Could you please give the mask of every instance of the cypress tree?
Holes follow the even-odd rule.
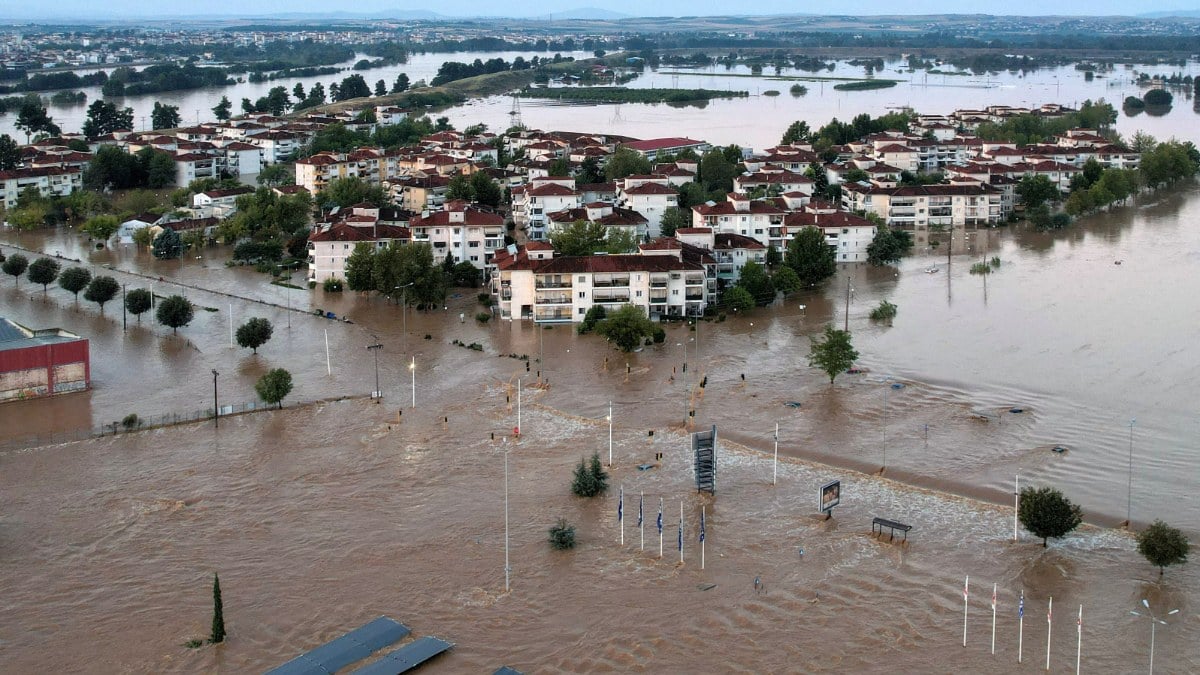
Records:
[[[226,634],[223,616],[223,606],[218,574],[214,572],[213,593],[213,610],[212,629],[210,642],[214,644],[223,642]]]

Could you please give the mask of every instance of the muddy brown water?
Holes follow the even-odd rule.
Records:
[[[463,673],[510,664],[527,671],[754,672],[1011,672],[1044,667],[1047,599],[1054,596],[1051,668],[1066,671],[1074,659],[1076,611],[1084,604],[1084,669],[1134,673],[1148,662],[1148,625],[1127,613],[1147,597],[1157,612],[1182,609],[1157,635],[1155,660],[1162,673],[1198,670],[1195,565],[1169,570],[1162,583],[1121,531],[1089,527],[1044,550],[1027,535],[1011,544],[1011,477],[1061,486],[1102,527],[1124,519],[1129,420],[1135,415],[1134,520],[1165,517],[1195,536],[1193,413],[1197,306],[1188,289],[1200,237],[1192,227],[1200,197],[1191,186],[1054,234],[1001,231],[961,233],[948,270],[939,250],[921,252],[896,269],[851,269],[850,323],[867,374],[840,376],[834,388],[804,365],[809,335],[843,318],[845,280],[745,317],[668,328],[668,343],[625,356],[563,326],[541,332],[520,323],[474,323],[474,294],[463,291],[441,311],[408,313],[377,299],[294,292],[293,301],[351,316],[350,324],[288,312],[279,307],[188,289],[189,297],[211,308],[177,336],[145,322],[123,334],[117,313],[23,285],[1,289],[5,314],[27,323],[64,326],[92,337],[95,389],[87,394],[0,406],[0,428],[6,438],[58,427],[206,407],[211,399],[211,369],[218,369],[221,401],[253,400],[253,380],[268,367],[292,368],[298,385],[288,402],[367,394],[374,386],[374,363],[365,345],[380,339],[381,405],[361,398],[223,419],[218,430],[205,423],[0,454],[0,651],[11,672],[256,672],[270,667],[383,613],[458,645],[430,670]],[[287,292],[250,271],[197,259],[164,264],[117,249],[87,255],[120,268],[171,278],[283,304]],[[625,485],[626,545],[618,545],[615,493],[589,504],[568,496],[569,472],[584,452],[607,453],[607,405],[614,402],[614,486]],[[694,493],[682,421],[695,408],[695,426],[717,424],[724,440],[716,498]],[[187,650],[181,644],[208,631],[210,572],[221,572],[231,639],[224,647]],[[228,346],[229,304],[236,319],[263,314],[275,323],[277,336],[255,355]],[[512,591],[503,593],[503,447],[510,453]],[[581,547],[565,555],[547,550],[544,531],[560,515],[578,524]],[[877,514],[914,524],[907,547],[870,539],[870,519]],[[845,502],[830,523],[814,518],[817,486],[841,477]],[[68,233],[19,236],[20,244],[79,255]],[[874,326],[864,315],[885,296],[901,308],[893,327]],[[1004,260],[986,284],[965,270],[978,254]],[[1025,589],[1024,663],[1016,664],[1016,594]],[[701,504],[709,515],[705,570],[698,570],[696,525]],[[658,560],[654,520],[660,495],[666,502],[665,560]],[[635,494],[646,494],[647,552],[638,550]],[[772,435],[778,421],[783,459],[778,486],[770,487]],[[990,583],[999,584],[996,656],[990,655]],[[523,378],[521,442],[499,443],[516,424],[516,378]],[[972,576],[967,647],[962,646],[962,580]],[[686,512],[685,565],[673,549],[680,501]],[[666,457],[661,468],[637,471],[659,451]],[[415,409],[407,363],[418,364]],[[329,330],[331,375],[326,374],[324,331]],[[454,345],[452,340],[481,343],[483,353]]]

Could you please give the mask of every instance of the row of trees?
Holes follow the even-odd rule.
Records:
[[[431,246],[427,244],[402,244],[394,242],[385,248],[377,249],[369,243],[359,243],[346,261],[346,283],[351,290],[362,292],[376,291],[390,298],[402,296],[405,302],[420,308],[430,308],[440,305],[446,297],[447,275],[444,267],[435,263]],[[473,272],[477,277],[478,271],[469,263],[460,263],[471,266]]]

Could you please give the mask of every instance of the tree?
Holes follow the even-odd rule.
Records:
[[[474,201],[482,205],[494,208],[499,207],[503,195],[503,191],[497,183],[485,172],[481,171],[477,171],[470,176],[470,186],[472,190]]]
[[[407,287],[404,297],[406,303],[422,307],[440,306],[445,298],[446,273],[443,266],[434,263],[432,247],[425,243],[403,245],[395,242],[376,253],[373,272],[374,288],[390,297],[398,287]]]
[[[809,365],[818,367],[830,377],[831,386],[837,375],[847,371],[852,366],[859,355],[852,345],[850,333],[847,331],[834,329],[831,324],[827,324],[822,338],[811,338],[811,347],[809,357]]]
[[[26,206],[8,211],[6,218],[9,224],[18,230],[25,231],[32,230],[47,224],[47,217],[51,214],[45,202],[39,201]]]
[[[715,148],[704,154],[699,163],[699,174],[697,179],[708,192],[719,191],[727,193],[733,190],[733,179],[738,173],[738,164],[730,160],[728,154],[720,148]]]
[[[381,97],[387,95],[388,91],[387,85],[384,79],[380,79],[375,83],[374,92],[375,97]]]
[[[691,227],[691,217],[689,212],[677,207],[669,207],[663,211],[660,223],[660,229],[662,236],[670,237],[674,237],[679,228]]]
[[[94,155],[83,175],[83,185],[90,190],[101,191],[107,189],[125,189],[144,186],[146,181],[145,167],[137,156],[132,155],[115,146],[106,145],[100,147]]]
[[[1185,535],[1178,529],[1170,526],[1161,520],[1157,520],[1137,536],[1138,550],[1151,564],[1160,567],[1160,578],[1166,566],[1181,564],[1187,561],[1190,545]]]
[[[603,170],[600,166],[598,158],[594,156],[587,156],[581,163],[576,178],[577,185],[601,183],[605,181]]]
[[[58,279],[59,286],[74,294],[77,304],[79,292],[86,288],[92,277],[90,271],[82,267],[75,266],[62,271]]]
[[[371,89],[361,74],[352,74],[342,80],[338,87],[336,95],[333,96],[335,102],[371,96]],[[332,85],[330,89],[332,95],[333,91]]]
[[[1083,521],[1080,507],[1072,503],[1059,491],[1050,487],[1035,488],[1027,487],[1021,490],[1019,501],[1018,518],[1022,525],[1033,534],[1043,539],[1043,547],[1047,545],[1048,538],[1059,538],[1074,530]]]
[[[216,644],[224,641],[226,634],[223,616],[223,604],[218,574],[214,572],[213,591],[213,615],[210,642]]]
[[[754,296],[745,288],[741,286],[734,286],[727,289],[722,296],[722,304],[726,311],[733,312],[747,312],[754,308],[756,304]]]
[[[27,143],[31,134],[43,133],[54,136],[60,134],[61,130],[48,114],[39,97],[35,95],[24,97],[20,106],[15,126],[26,133]]]
[[[0,134],[0,171],[9,171],[17,168],[21,159],[21,152],[18,144],[12,137],[7,134]]]
[[[259,185],[273,187],[287,185],[291,185],[295,183],[295,177],[294,170],[290,167],[284,164],[277,163],[265,167],[261,170],[256,179]]]
[[[629,352],[641,345],[644,339],[655,334],[656,326],[646,315],[643,309],[639,306],[626,304],[611,313],[602,321],[597,324],[596,331],[613,343],[624,352]]]
[[[252,349],[254,354],[257,354],[257,348],[265,343],[272,337],[273,327],[268,319],[255,317],[238,327],[236,334],[236,339],[239,346]]]
[[[774,274],[772,278],[775,288],[786,296],[798,291],[802,286],[800,279],[794,270],[786,265],[778,269]]]
[[[815,161],[810,163],[805,172],[805,174],[814,181],[813,192],[814,197],[823,197],[827,194],[829,187],[828,176],[826,171],[822,165]]]
[[[292,92],[292,96],[299,102],[300,102],[306,99],[306,95],[304,86],[302,82],[297,82],[293,88]]]
[[[28,278],[31,283],[39,284],[43,285],[44,294],[46,294],[48,285],[54,282],[58,276],[60,269],[60,265],[55,259],[44,257],[40,257],[28,266]]]
[[[177,333],[178,328],[188,325],[194,317],[194,308],[191,302],[182,296],[173,295],[160,301],[156,313],[156,318],[158,322],[173,329],[173,334]]]
[[[152,126],[153,130],[167,129],[171,129],[179,127],[181,123],[181,118],[179,112],[179,107],[165,104],[156,101],[151,114]]]
[[[391,92],[394,94],[403,92],[409,89],[410,84],[408,76],[404,73],[400,73],[392,87]]]
[[[789,145],[797,143],[804,143],[810,140],[812,133],[806,121],[795,121],[788,127],[780,141],[780,145]]]
[[[181,257],[183,249],[182,239],[178,233],[173,229],[169,227],[165,227],[153,241],[153,256],[160,259],[173,259]]]
[[[176,167],[174,158],[170,153],[155,149],[147,148],[138,152],[138,157],[145,167],[146,181],[146,186],[152,189],[159,189],[173,184],[176,176]]]
[[[276,404],[278,408],[282,408],[282,400],[292,391],[293,385],[291,373],[285,369],[277,368],[267,372],[256,382],[255,389],[260,398],[268,404]]]
[[[765,257],[765,261],[768,268],[773,269],[777,268],[783,261],[783,255],[777,247],[773,244],[768,246]]]
[[[107,276],[97,276],[90,281],[84,292],[85,299],[98,304],[103,315],[104,305],[115,297],[120,290],[120,285],[113,277]]]
[[[621,147],[609,157],[604,169],[607,180],[612,181],[632,175],[640,175],[649,174],[652,169],[651,163],[640,153],[630,148]]]
[[[783,262],[794,270],[802,283],[806,286],[814,286],[832,276],[836,270],[836,250],[826,243],[824,234],[820,229],[810,226],[801,229],[788,244]]]
[[[118,231],[120,224],[118,220],[115,216],[107,215],[97,215],[87,220],[80,229],[90,236],[103,242],[105,242],[109,239]]]
[[[13,276],[15,285],[19,286],[19,276],[24,273],[28,267],[28,260],[24,255],[18,254],[14,254],[7,257],[0,266],[4,273]]]
[[[319,192],[316,197],[317,204],[323,208],[335,206],[345,207],[364,202],[370,203],[376,206],[384,206],[388,201],[381,186],[371,184],[357,177],[336,178],[329,182],[325,189]]]
[[[1146,106],[1168,106],[1172,104],[1173,98],[1171,93],[1164,89],[1152,89],[1143,96],[1143,100]]]
[[[369,243],[359,241],[345,263],[345,275],[347,284],[352,291],[369,291],[375,289],[374,278],[375,248]]]
[[[602,467],[599,457],[598,452],[594,452],[590,462],[586,461],[582,458],[575,470],[571,489],[573,494],[580,497],[589,498],[603,494],[608,488],[608,475]]]
[[[132,235],[133,243],[139,248],[151,246],[152,242],[151,234],[151,230],[148,226],[135,229]]]
[[[222,96],[221,100],[216,106],[211,109],[216,119],[220,121],[225,121],[229,120],[231,116],[232,104],[227,96]]]
[[[875,237],[867,249],[868,259],[869,264],[878,266],[897,262],[905,255],[910,252],[913,245],[911,235],[906,231],[892,228],[886,225],[877,226]]]
[[[570,224],[555,230],[550,237],[550,242],[559,256],[585,256],[604,250],[608,234],[608,227],[602,223],[592,221],[578,220]]]
[[[1027,208],[1034,208],[1046,202],[1058,200],[1061,196],[1057,187],[1047,176],[1040,174],[1036,175],[1026,174],[1017,184],[1015,191]]]
[[[763,265],[751,260],[744,263],[739,275],[737,285],[749,292],[755,304],[761,306],[769,304],[775,300],[776,291],[773,282]]]
[[[154,301],[150,290],[144,289],[136,289],[126,294],[125,305],[126,309],[129,313],[134,314],[140,324],[140,314],[150,310]]]
[[[91,139],[120,130],[133,130],[133,110],[129,107],[118,109],[115,104],[97,98],[88,108],[82,131],[87,138]]]

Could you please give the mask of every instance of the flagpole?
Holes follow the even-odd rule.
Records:
[[[963,636],[963,647],[966,647],[967,637],[968,600],[969,575],[965,577],[963,594],[964,598],[964,613]]]
[[[624,540],[623,508],[623,486],[621,486],[620,491],[618,513],[618,518],[620,525],[620,542],[623,547]]]
[[[701,569],[705,569],[705,540],[703,523],[705,519],[704,515],[705,511],[705,507],[702,505],[701,523],[702,523],[700,540],[701,546]]]
[[[663,515],[663,498],[660,497],[660,505],[657,524],[659,534],[660,544],[659,558],[663,559],[663,529],[662,525],[663,523],[662,519]]]
[[[680,509],[680,519],[678,540],[680,556],[680,563],[684,563],[684,554],[683,535],[682,537],[684,523],[683,504],[681,500]]]
[[[1052,595],[1049,599],[1048,607],[1047,620],[1048,625],[1047,640],[1046,669],[1048,672],[1050,668],[1050,651],[1052,627]]]
[[[640,537],[640,550],[644,552],[644,531],[643,512],[644,490],[639,496],[639,520],[638,518]]]
[[[1019,603],[1019,631],[1018,654],[1018,662],[1022,663],[1023,645],[1023,588],[1021,591]]]
[[[1019,475],[1017,473],[1014,492],[1014,512],[1013,541],[1018,542],[1018,523],[1019,501]]]
[[[774,453],[773,476],[772,485],[775,485],[777,481],[778,453],[778,423],[775,424],[774,443]]]
[[[994,582],[992,601],[992,610],[993,614],[991,648],[992,655],[995,655],[995,638],[996,624],[997,586]]]
[[[1079,664],[1080,658],[1084,653],[1084,605],[1079,605],[1079,621],[1075,623],[1075,630],[1076,634],[1075,641],[1075,675],[1079,675]]]

